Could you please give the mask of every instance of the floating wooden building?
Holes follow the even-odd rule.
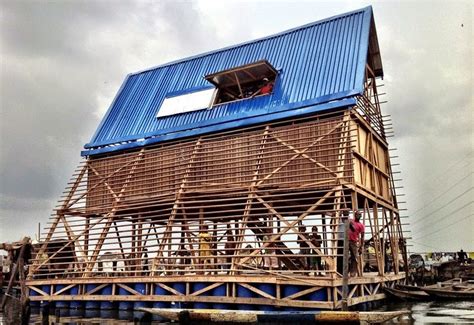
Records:
[[[372,8],[367,7],[260,39],[180,60],[128,75],[93,137],[82,152],[84,158],[73,175],[54,213],[28,277],[31,301],[54,301],[60,306],[127,309],[139,306],[242,309],[340,309],[344,301],[350,306],[383,299],[382,286],[391,286],[404,279],[403,261],[406,255],[388,150],[384,119],[380,109],[377,81],[384,76]],[[366,228],[364,253],[359,259],[357,276],[343,277],[344,246],[338,231],[343,216],[351,216],[360,212]]]

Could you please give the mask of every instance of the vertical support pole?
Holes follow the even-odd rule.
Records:
[[[24,304],[26,304],[28,296],[28,290],[25,281],[25,271],[24,267],[25,263],[25,251],[29,241],[24,239],[22,245],[21,251],[18,260],[18,267],[19,277],[21,292],[21,299],[20,299],[22,307],[22,310],[24,310]]]
[[[359,249],[360,253],[357,260],[357,269],[356,271],[358,276],[363,276],[364,263],[365,241],[364,243],[365,238],[362,238]],[[362,223],[365,228],[366,216],[370,221],[371,216],[367,198],[364,198],[363,210],[364,210]],[[354,193],[353,208],[353,212],[358,211],[357,193]],[[362,285],[358,285],[357,288],[358,291],[360,296],[364,296],[364,286]],[[365,231],[364,229],[364,233],[365,235]]]
[[[322,250],[323,254],[328,255],[328,250],[327,239],[328,241],[327,235],[326,218],[326,214],[324,213],[321,214],[322,226]]]
[[[350,111],[345,111],[343,118],[343,123],[341,129],[337,159],[337,174],[336,183],[341,184],[341,182],[344,178],[344,174],[347,168],[346,164],[347,146],[350,140],[350,128],[351,120]],[[339,190],[336,195],[334,207],[335,213],[335,226],[336,231],[340,222],[341,218],[341,201],[343,200],[344,194],[343,187],[339,184]],[[334,273],[331,274],[335,275],[337,271],[337,257],[333,258],[335,262],[332,270]],[[335,231],[333,233],[333,237],[334,241],[332,243],[337,246],[337,236]],[[348,239],[345,239],[344,242],[343,254],[348,253],[348,252],[345,252],[345,246],[348,245]],[[343,274],[344,272],[344,268],[347,263],[343,255]],[[333,249],[333,257],[334,255],[334,250],[337,255],[337,248]],[[344,273],[343,275],[343,283],[344,281]],[[347,234],[347,227],[346,229],[345,229]],[[346,299],[347,297],[347,291],[346,293]],[[344,284],[343,289],[344,291]]]
[[[87,260],[89,256],[89,236],[90,220],[90,216],[86,216],[84,230],[84,250],[87,255],[86,258]]]
[[[373,219],[375,232],[373,237],[374,239],[374,243],[376,254],[377,262],[379,273],[380,275],[384,275],[384,265],[383,254],[384,246],[383,237],[381,240],[380,236],[379,213],[379,206],[377,202],[375,202],[372,207],[373,213]]]
[[[217,242],[218,235],[217,228],[217,224],[214,220],[213,222],[213,234],[211,244],[211,258],[213,267],[214,269],[217,264],[218,266],[218,257],[217,259],[218,253],[218,249],[217,251],[218,245],[218,240]],[[215,272],[211,271],[210,270],[210,274],[212,274]]]
[[[114,220],[113,224],[114,224],[115,231],[117,239],[121,253],[122,257],[125,263],[126,255],[125,257],[125,252],[120,235],[120,232],[117,223],[118,222]]]
[[[189,258],[185,255],[186,247],[186,243],[185,245],[186,239],[189,235],[190,237],[189,230],[189,229],[187,225],[186,215],[184,209],[181,209],[183,216],[181,220],[181,227],[179,235],[179,244],[177,253],[177,257],[175,261],[176,266],[175,269],[178,269],[178,275],[181,270],[184,274],[186,268],[186,264],[189,262]],[[191,254],[188,256],[192,256],[192,253]],[[190,248],[191,250],[192,251],[192,248]]]
[[[340,251],[338,252],[339,247],[338,228],[342,218],[340,208],[340,202],[342,194],[342,191],[337,191],[339,192],[335,192],[334,207],[334,221],[335,221],[333,225],[334,227],[334,231],[332,231],[332,239],[333,237],[332,246],[332,253],[333,259],[335,262],[333,267],[331,271],[332,271],[332,276],[334,277],[336,276],[338,259],[337,256],[339,255]],[[344,258],[343,260],[343,271],[344,269]],[[333,256],[337,255],[335,258]]]
[[[187,217],[186,211],[183,205],[182,207],[181,205],[183,217],[182,222],[182,230],[184,234],[181,234],[185,237],[183,243],[183,249],[185,249],[185,243],[186,237],[188,242],[189,248],[189,256],[190,260],[189,263],[193,268],[196,263],[196,260],[192,257],[196,256],[196,253],[194,249],[193,242],[192,234],[189,227]]]
[[[202,258],[201,257],[202,253],[201,252],[201,239],[199,236],[199,235],[204,224],[204,210],[201,206],[199,209],[199,224],[197,234],[198,241],[197,244],[197,249],[196,256],[198,257],[197,262],[197,269],[204,269],[205,260]]]
[[[130,271],[131,271],[133,275],[136,275],[135,271],[137,270],[136,260],[135,259],[137,255],[136,252],[137,239],[136,234],[136,220],[133,220],[132,218],[132,233],[131,244],[132,244],[130,257],[131,257],[129,262],[131,265]]]
[[[137,257],[139,257],[139,259],[137,262],[137,275],[141,275],[143,270],[143,226],[142,217],[139,213],[138,217],[138,221],[137,226],[138,227],[137,232]]]
[[[381,263],[383,271],[384,273],[386,268],[385,261],[386,252],[385,245],[386,241],[385,228],[385,217],[386,211],[385,207],[382,207],[381,216],[381,221],[382,225],[381,230],[381,252],[382,256],[381,259]]]
[[[349,222],[348,218],[347,218],[344,223],[344,237],[343,260],[343,271],[342,294],[342,310],[347,312],[348,308],[348,304],[347,300],[348,294],[348,285],[349,263],[349,243],[348,232]]]
[[[398,274],[399,270],[398,251],[398,246],[399,248],[398,242],[399,240],[398,225],[396,217],[394,217],[394,214],[392,210],[390,213],[390,219],[392,226],[392,236],[391,245],[392,261],[395,274]]]

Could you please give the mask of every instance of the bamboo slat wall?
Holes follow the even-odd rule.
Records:
[[[204,192],[248,188],[254,180],[254,174],[258,166],[259,172],[256,181],[260,182],[259,187],[285,188],[317,187],[330,187],[336,184],[337,179],[331,171],[335,170],[339,162],[338,155],[341,138],[342,116],[317,122],[304,122],[295,127],[291,125],[260,129],[218,137],[202,138],[199,145],[192,141],[157,147],[145,150],[139,158],[137,153],[99,159],[93,159],[88,162],[88,188],[92,189],[87,196],[87,207],[91,212],[109,206],[114,200],[114,193],[119,192],[132,168],[136,169],[122,201],[129,202],[134,200],[174,196],[186,174],[186,192]],[[348,182],[353,178],[350,165],[340,179]],[[122,166],[123,168],[98,186],[96,184]],[[191,169],[186,172],[194,151],[194,155]],[[304,154],[294,157],[298,150],[304,150]],[[345,139],[344,147],[352,144]],[[345,158],[344,164],[350,163],[349,157]]]

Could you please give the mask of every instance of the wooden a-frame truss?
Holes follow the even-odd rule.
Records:
[[[137,276],[149,271],[151,275],[207,273],[236,275],[251,273],[299,275],[314,271],[307,261],[310,254],[318,256],[325,267],[318,273],[337,277],[337,227],[342,213],[358,210],[363,213],[375,253],[376,267],[382,275],[385,271],[385,243],[389,243],[394,270],[399,271],[399,240],[402,236],[397,210],[394,204],[389,165],[387,156],[380,157],[380,136],[365,126],[365,121],[355,109],[333,117],[280,126],[269,125],[251,132],[247,138],[241,135],[237,147],[229,146],[229,141],[236,141],[234,134],[219,136],[201,137],[184,145],[178,143],[173,150],[176,156],[168,165],[179,161],[176,191],[167,195],[153,195],[154,188],[147,188],[143,196],[134,193],[144,179],[155,176],[147,168],[147,161],[155,158],[161,148],[140,150],[116,161],[109,157],[100,160],[86,160],[81,166],[64,199],[58,209],[38,256],[48,251],[48,245],[56,234],[64,243],[62,248],[37,261],[31,271],[32,276],[40,269],[49,268],[50,274],[67,272],[69,276],[87,278],[101,273],[98,268],[99,258],[107,252],[123,265],[108,272],[120,275]],[[200,174],[215,168],[212,164],[219,160],[220,165],[228,166],[243,160],[247,163],[245,182],[233,182],[237,178],[223,176],[228,182],[196,186],[207,183],[199,179]],[[211,264],[202,258],[202,246],[198,237],[204,223],[210,225],[211,241],[209,245]],[[315,243],[310,233],[299,231],[302,224],[309,227],[315,225],[323,229],[323,237],[319,243]],[[74,256],[68,268],[55,271],[55,264],[62,265],[61,254],[63,250],[71,250]],[[209,161],[209,150],[219,155]],[[93,205],[99,197],[106,205]],[[231,261],[223,268],[221,260]],[[155,188],[161,184],[158,178]],[[362,262],[359,271],[362,275]]]

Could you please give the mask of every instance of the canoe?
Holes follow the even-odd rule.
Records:
[[[428,287],[424,287],[423,290],[431,296],[435,298],[448,299],[470,300],[474,299],[474,288],[463,290],[457,290],[452,287],[450,288],[439,288],[435,286],[430,286]]]
[[[378,323],[387,321],[393,318],[408,314],[410,311],[376,312],[354,312],[332,311],[249,311],[227,310],[197,309],[173,309],[151,308],[139,308],[139,310],[154,314],[173,321],[178,321],[184,323],[191,321],[214,322],[256,323],[261,322],[277,322],[292,323],[301,322],[305,323],[324,322],[336,322],[334,323],[349,322]]]
[[[395,298],[406,301],[421,301],[428,300],[432,297],[429,294],[418,288],[418,290],[412,290],[414,289],[406,290],[397,287],[393,288],[390,288],[386,287],[384,289],[387,294]]]
[[[431,296],[435,298],[444,299],[452,299],[467,300],[474,299],[474,282],[470,281],[461,282],[463,281],[448,281],[446,282],[440,283],[432,286],[422,287],[422,290],[429,294]]]

